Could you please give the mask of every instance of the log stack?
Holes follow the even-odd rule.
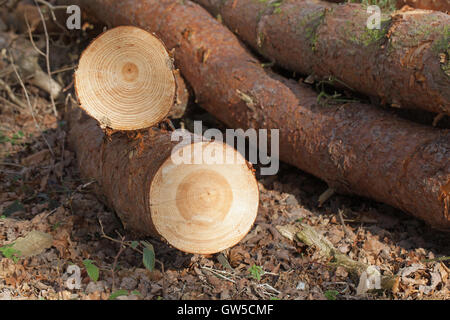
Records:
[[[176,248],[185,252],[207,254],[216,253],[232,246],[241,240],[251,228],[256,217],[259,201],[258,187],[251,168],[238,152],[226,144],[207,141],[188,135],[192,142],[181,145],[174,139],[172,133],[156,126],[169,112],[174,105],[176,87],[172,63],[166,50],[158,38],[142,29],[126,26],[109,30],[97,38],[84,52],[75,76],[77,93],[82,107],[70,111],[70,143],[76,154],[83,178],[96,180],[96,191],[104,202],[116,211],[125,228],[139,235],[161,237]],[[222,163],[213,157],[223,154],[222,159],[233,159]],[[111,135],[104,132],[102,126],[116,131]],[[182,163],[175,159],[186,159]],[[144,131],[136,131],[143,128],[149,128]],[[116,130],[128,130],[124,133]]]
[[[260,63],[231,32],[198,5],[186,0],[129,0],[121,1],[103,0],[87,1],[79,0],[82,10],[95,14],[110,26],[134,25],[156,33],[174,53],[175,63],[191,86],[200,105],[228,126],[233,128],[280,129],[280,159],[324,180],[338,192],[364,196],[389,204],[413,215],[442,230],[450,230],[449,202],[450,198],[450,132],[413,123],[399,118],[391,112],[370,105],[354,102],[341,104],[320,103],[317,93],[307,86],[280,76],[262,68]],[[372,53],[364,48],[364,43],[352,46],[346,55],[342,53],[353,40],[359,42],[365,39],[357,29],[356,38],[347,37],[341,46],[326,48],[327,41],[344,19],[348,20],[351,8],[358,9],[352,14],[359,18],[360,7],[345,5],[329,14],[324,3],[305,1],[283,1],[279,9],[293,15],[293,26],[299,15],[307,19],[302,34],[309,30],[307,26],[321,26],[323,37],[318,39],[313,49],[309,38],[298,38],[308,42],[298,42],[296,38],[286,38],[297,33],[270,33],[264,28],[264,38],[258,37],[260,22],[252,19],[263,1],[243,1],[216,1],[229,6],[230,14],[219,8],[224,22],[230,21],[232,14],[235,24],[245,27],[238,30],[230,22],[229,27],[250,43],[263,48],[262,53],[287,52],[296,59],[283,61],[281,56],[274,56],[281,62],[303,65],[310,70],[317,68],[327,75],[333,70],[334,75],[349,74],[349,79],[362,79],[360,84],[355,80],[354,89],[370,88],[383,99],[403,106],[418,107],[437,112],[448,112],[448,77],[442,68],[448,61],[447,52],[436,61],[435,51],[430,51],[430,45],[437,45],[443,39],[439,29],[448,25],[448,18],[437,13],[427,14],[419,12],[417,21],[408,16],[402,17],[397,21],[390,20],[386,27],[401,39],[402,31],[430,19],[437,22],[429,24],[432,29],[419,37],[418,47],[394,50],[389,59],[382,55],[368,66]],[[279,32],[294,29],[282,28],[281,17],[274,17],[278,9],[261,16],[267,20],[265,26],[280,27]],[[364,62],[346,57],[353,49],[366,56]],[[348,61],[362,63],[361,73],[346,65]],[[368,44],[382,51],[382,37]],[[394,77],[395,69],[406,72],[408,79],[396,79],[405,76],[402,72]],[[316,51],[328,54],[317,61]],[[242,9],[250,15],[240,14],[236,8],[245,5]],[[311,57],[316,64],[308,66],[306,57]],[[387,77],[386,84],[380,85],[380,77]],[[328,35],[324,34],[328,27],[334,30]],[[334,65],[327,65],[329,54]]]

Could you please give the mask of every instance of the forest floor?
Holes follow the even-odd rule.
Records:
[[[11,102],[5,91],[0,89],[0,253],[0,299],[108,299],[115,296],[119,299],[437,299],[450,299],[449,261],[450,249],[449,235],[431,229],[421,222],[389,206],[358,197],[334,195],[319,208],[318,199],[328,187],[325,183],[299,170],[283,164],[278,176],[258,177],[260,204],[257,220],[250,233],[236,246],[218,254],[206,256],[183,253],[156,239],[136,239],[125,231],[116,215],[96,199],[91,190],[93,184],[80,178],[74,153],[67,146],[67,124],[64,119],[66,96],[73,92],[72,74],[82,50],[99,30],[87,28],[75,36],[50,34],[50,65],[54,78],[66,89],[62,98],[56,100],[58,115],[54,115],[53,106],[46,93],[26,82],[31,108],[21,108]],[[311,225],[340,251],[352,259],[376,266],[385,274],[399,275],[392,290],[375,290],[359,296],[356,291],[359,280],[342,267],[333,268],[316,249],[285,238],[277,231],[277,227],[299,223]],[[7,250],[8,246],[26,236],[34,229],[51,236],[51,242],[26,258],[16,258]],[[146,240],[153,245],[158,262],[154,271],[147,270],[143,264],[142,255],[129,247],[123,248],[120,242]],[[178,126],[202,119],[215,123],[202,109],[193,105],[183,119],[174,123]],[[79,289],[68,285],[68,279],[72,277],[73,266],[79,266],[81,283]],[[23,89],[16,80],[9,84],[17,98],[27,104]],[[45,42],[46,37],[43,33],[34,35],[36,43]],[[39,63],[46,71],[46,60],[42,56]],[[25,32],[17,37],[29,38]],[[6,60],[4,50],[1,59]]]

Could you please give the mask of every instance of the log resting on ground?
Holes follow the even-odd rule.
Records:
[[[198,141],[180,148],[175,152],[190,152],[193,145],[201,147],[192,151],[203,156],[204,161],[213,152],[228,152],[236,156],[241,162],[221,164],[177,164],[170,155],[178,143],[171,141],[171,133],[154,127],[137,139],[129,138],[127,134],[117,133],[110,137],[106,136],[93,118],[88,117],[79,107],[70,111],[70,126],[69,141],[72,148],[76,151],[77,159],[82,176],[86,179],[95,179],[95,192],[101,196],[101,200],[116,211],[125,228],[138,236],[159,236],[178,249],[189,253],[210,254],[219,252],[236,244],[247,234],[254,222],[257,213],[259,200],[257,183],[252,171],[242,156],[232,148],[222,143]]]
[[[397,4],[396,4],[398,9],[402,8],[405,5],[407,5],[414,8],[423,9],[433,10],[445,12],[449,12],[450,10],[450,1],[448,0],[397,0]]]
[[[386,203],[412,214],[439,229],[450,230],[449,204],[450,194],[450,131],[425,127],[396,117],[390,113],[371,106],[358,103],[349,103],[338,105],[325,105],[318,103],[317,94],[306,86],[267,72],[260,66],[260,62],[249,53],[234,35],[199,6],[189,1],[163,0],[87,1],[76,1],[84,9],[96,14],[111,25],[135,25],[157,33],[169,49],[175,48],[175,63],[191,86],[200,105],[230,127],[280,129],[280,159],[325,180],[333,188],[339,192],[361,195]]]
[[[343,85],[372,97],[381,104],[388,103],[396,107],[424,109],[433,112],[450,114],[450,16],[445,13],[419,10],[395,13],[391,16],[383,14],[381,18],[381,29],[367,29],[367,22],[371,14],[360,4],[335,4],[322,1],[303,0],[266,1],[248,0],[193,0],[205,7],[214,15],[220,14],[223,22],[247,43],[264,56],[285,68],[308,75],[314,75],[317,80],[333,78],[336,85]]]

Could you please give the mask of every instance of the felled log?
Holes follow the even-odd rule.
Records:
[[[371,106],[358,103],[349,103],[337,105],[318,103],[317,93],[305,86],[267,72],[261,66],[259,61],[249,54],[234,35],[199,6],[189,1],[163,0],[127,0],[118,2],[110,0],[78,1],[82,9],[95,13],[111,25],[132,24],[156,32],[169,48],[175,48],[175,62],[192,88],[199,104],[231,128],[279,129],[280,159],[325,180],[333,188],[339,192],[361,195],[389,204],[426,221],[438,229],[450,230],[449,207],[446,203],[450,198],[450,132],[426,127],[397,118],[390,113]]]
[[[81,106],[87,113],[98,121],[102,127],[107,127],[117,130],[135,130],[150,127],[162,121],[168,114],[173,105],[176,87],[172,61],[162,42],[152,34],[142,29],[130,26],[121,26],[108,31],[102,34],[83,52],[75,76],[75,86]]]
[[[397,1],[396,5],[398,9],[402,8],[405,4],[413,8],[422,9],[433,10],[445,12],[450,12],[450,1],[448,0],[397,0]]]
[[[176,248],[189,253],[210,254],[218,252],[235,245],[248,233],[256,217],[259,199],[257,183],[252,172],[238,152],[225,144],[214,142],[194,142],[204,160],[204,164],[178,164],[172,160],[172,152],[178,143],[171,141],[171,133],[152,128],[139,139],[130,139],[126,134],[116,133],[111,138],[107,137],[99,127],[96,121],[79,111],[72,112],[69,140],[72,148],[76,151],[77,159],[82,176],[86,179],[94,179],[96,183],[95,191],[108,206],[114,209],[126,229],[138,236],[147,236],[160,237]],[[234,164],[207,164],[208,158],[212,152],[232,152],[244,162]],[[176,154],[191,152],[194,147],[190,144],[182,148],[175,149]]]
[[[342,85],[378,99],[381,104],[389,103],[396,107],[424,109],[433,112],[450,114],[450,58],[449,54],[450,32],[450,16],[440,12],[422,11],[414,11],[398,12],[392,16],[382,14],[380,30],[367,28],[367,22],[372,14],[362,5],[349,3],[336,5],[328,2],[307,0],[303,1],[285,0],[281,2],[242,0],[194,0],[216,15],[220,13],[222,21],[245,41],[267,58],[290,70],[313,76],[318,80],[333,79],[336,85]]]

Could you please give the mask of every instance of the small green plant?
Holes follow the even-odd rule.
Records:
[[[118,290],[114,292],[110,295],[109,300],[114,300],[121,296],[126,296],[130,293],[126,290]]]
[[[265,273],[264,272],[261,266],[253,265],[249,268],[249,272],[253,279],[259,281],[261,280],[261,276]]]
[[[150,271],[153,271],[155,267],[155,254],[153,246],[149,243],[145,241],[141,241],[141,242],[144,246],[143,251],[143,262],[144,266]]]
[[[99,278],[99,268],[96,266],[95,265],[92,260],[89,260],[87,259],[83,261],[83,263],[85,267],[89,277],[92,281],[97,282]]]
[[[20,144],[22,141],[25,135],[24,134],[22,131],[18,131],[18,132],[13,134],[11,138],[5,135],[1,132],[0,133],[0,143],[4,144],[5,143],[9,142],[13,145]]]
[[[326,290],[324,294],[327,299],[330,300],[336,300],[338,295],[339,295],[339,292],[336,290]]]
[[[52,226],[52,230],[55,231],[60,227],[61,223],[62,222],[57,222]]]
[[[13,248],[13,244],[11,244],[1,247],[0,246],[0,251],[4,257],[13,260],[15,264],[16,263],[19,261],[21,254],[21,252],[20,251]]]
[[[136,290],[132,291],[131,292],[127,290],[122,289],[114,292],[110,295],[109,300],[114,300],[121,296],[125,296],[132,295],[141,296],[141,294],[140,292]]]

